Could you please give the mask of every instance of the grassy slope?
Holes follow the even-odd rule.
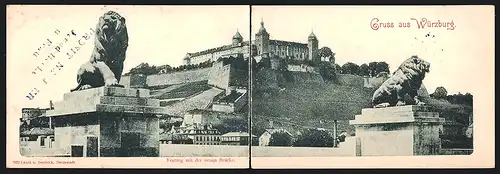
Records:
[[[176,86],[176,88],[168,90],[163,93],[156,96],[153,98],[162,99],[181,98],[188,97],[199,92],[204,91],[210,89],[210,88],[207,83],[207,81],[201,81],[197,82],[187,83],[181,86]]]
[[[258,82],[256,85],[256,91],[252,103],[253,108],[252,127],[254,134],[260,135],[267,124],[268,119],[274,120],[274,125],[287,128],[293,133],[302,127],[320,127],[329,129],[333,128],[332,120],[340,120],[338,123],[338,130],[352,132],[354,128],[348,125],[348,120],[353,119],[356,114],[360,114],[362,108],[370,107],[370,100],[374,90],[357,86],[342,85],[333,83],[323,82],[320,76],[311,74],[297,72],[289,73],[271,72],[269,71],[256,76]],[[272,79],[280,79],[277,84],[262,85],[263,88],[259,91],[259,84],[266,83]],[[275,86],[280,86],[283,90],[272,90]],[[327,120],[321,124],[320,120]]]

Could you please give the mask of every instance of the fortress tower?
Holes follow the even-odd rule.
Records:
[[[264,26],[264,22],[262,20],[261,22],[261,27],[258,32],[255,36],[255,41],[257,49],[257,55],[260,55],[264,53],[268,53],[269,51],[269,34],[266,30]]]
[[[319,62],[320,60],[321,59],[317,56],[318,52],[318,40],[314,33],[312,31],[308,38],[308,59],[313,61],[315,62]]]
[[[239,32],[238,30],[234,36],[233,36],[232,40],[232,44],[234,45],[238,45],[242,43],[243,42],[243,38]]]

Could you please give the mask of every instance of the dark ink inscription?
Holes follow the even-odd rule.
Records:
[[[40,53],[46,48],[49,48],[49,52],[46,57],[42,61],[31,73],[35,75],[45,71],[44,70],[50,71],[49,76],[43,77],[42,76],[41,80],[44,84],[48,84],[48,81],[50,81],[50,77],[57,75],[64,67],[64,60],[69,60],[85,45],[87,40],[91,38],[91,37],[95,32],[92,27],[89,32],[84,33],[79,39],[76,31],[72,30],[65,35],[61,40],[61,41],[55,44],[53,39],[47,39],[45,43],[43,43],[41,47],[38,48],[38,51],[33,54],[36,57],[40,57]],[[30,101],[41,91],[37,88],[34,88],[26,96]],[[58,59],[59,55],[62,51],[64,56],[67,56],[67,59],[60,59],[52,65],[48,62]],[[72,46],[67,46],[71,40],[75,40]],[[59,29],[54,32],[58,35],[62,32]],[[50,46],[55,46],[51,49]]]
[[[28,94],[26,97],[30,100],[31,100],[40,92],[37,88],[33,88]]]

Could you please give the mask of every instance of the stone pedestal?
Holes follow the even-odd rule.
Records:
[[[408,106],[402,106],[382,108],[369,108],[363,109],[361,115],[356,115],[355,120],[351,120],[350,124],[356,126],[356,137],[358,138],[357,149],[361,156],[406,156],[429,155],[438,155],[441,148],[441,141],[439,137],[439,127],[444,122],[444,118],[439,118],[439,113],[429,111],[427,107],[421,106],[410,105]]]
[[[54,110],[49,110],[46,115],[52,118],[54,126],[55,142],[54,146],[65,149],[68,154],[75,153],[82,153],[84,157],[157,157],[159,156],[159,116],[163,110],[159,105],[159,100],[149,98],[149,90],[145,89],[135,89],[115,87],[102,87],[73,92],[64,94],[64,100],[54,104]],[[82,147],[83,145],[83,152],[74,150]]]

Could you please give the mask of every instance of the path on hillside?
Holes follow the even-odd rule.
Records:
[[[215,88],[211,88],[197,95],[191,97],[179,102],[171,104],[172,105],[165,106],[165,112],[170,115],[172,115],[183,116],[187,111],[195,109],[205,109],[205,107],[211,103],[213,98],[219,94],[223,92],[223,90]]]

